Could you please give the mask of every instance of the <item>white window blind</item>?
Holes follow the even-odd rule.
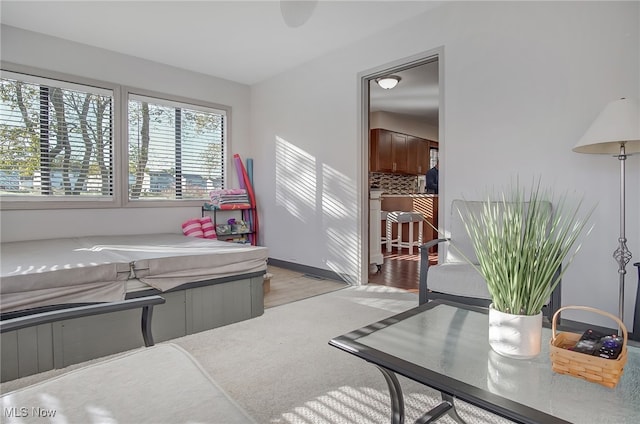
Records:
[[[113,196],[113,94],[112,90],[4,71],[0,80],[0,197],[4,200],[111,200]]]
[[[151,97],[130,94],[128,105],[129,200],[200,200],[207,199],[209,190],[223,188],[225,128],[226,111]]]

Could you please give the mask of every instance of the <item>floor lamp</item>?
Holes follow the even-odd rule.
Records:
[[[619,245],[612,255],[618,264],[619,284],[619,319],[624,322],[624,282],[626,271],[626,266],[632,256],[626,245],[625,226],[625,166],[626,158],[633,153],[640,153],[640,111],[638,100],[624,98],[612,102],[607,105],[573,149],[574,152],[596,154],[608,154],[618,158],[620,163],[620,235],[618,241]]]

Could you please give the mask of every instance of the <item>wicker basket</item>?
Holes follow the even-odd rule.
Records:
[[[627,360],[627,330],[622,321],[613,315],[597,309],[583,306],[567,306],[559,309],[552,318],[552,338],[550,342],[550,354],[553,371],[577,377],[612,388],[616,386],[623,372],[624,366]],[[620,354],[617,359],[608,359],[572,351],[567,349],[576,345],[582,334],[556,331],[557,318],[562,310],[575,309],[593,312],[607,317],[617,322],[623,334],[623,346]]]

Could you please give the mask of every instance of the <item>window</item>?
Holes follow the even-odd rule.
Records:
[[[3,63],[0,79],[0,209],[70,208],[194,206],[209,198],[208,194],[211,190],[224,188],[225,169],[224,165],[230,108],[215,104],[124,87],[114,84]]]
[[[226,111],[135,94],[130,94],[128,102],[128,183],[129,201],[159,200],[201,200],[206,198],[209,190],[224,188],[224,146]]]
[[[113,90],[106,89],[3,71],[0,81],[0,196],[4,200],[112,200],[114,195],[113,172],[114,168],[113,151]]]

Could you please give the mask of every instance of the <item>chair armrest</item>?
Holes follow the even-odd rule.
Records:
[[[166,301],[163,297],[156,295],[135,298],[114,302],[97,303],[55,310],[17,317],[0,321],[0,333],[4,333],[42,324],[52,323],[64,320],[127,310],[141,308],[142,312],[141,324],[144,342],[146,346],[151,346],[154,344],[151,332],[151,323],[153,308],[154,305],[164,304]]]
[[[442,242],[447,242],[451,240],[448,238],[438,238],[440,239],[435,239],[431,240],[424,244],[419,247],[421,249],[428,249]]]
[[[428,242],[419,247],[420,253],[419,287],[419,305],[426,303],[428,301],[427,296],[428,291],[427,278],[428,271],[429,265],[429,248],[438,244],[438,243],[445,242],[451,240],[447,238],[441,238],[439,239],[435,239]]]

